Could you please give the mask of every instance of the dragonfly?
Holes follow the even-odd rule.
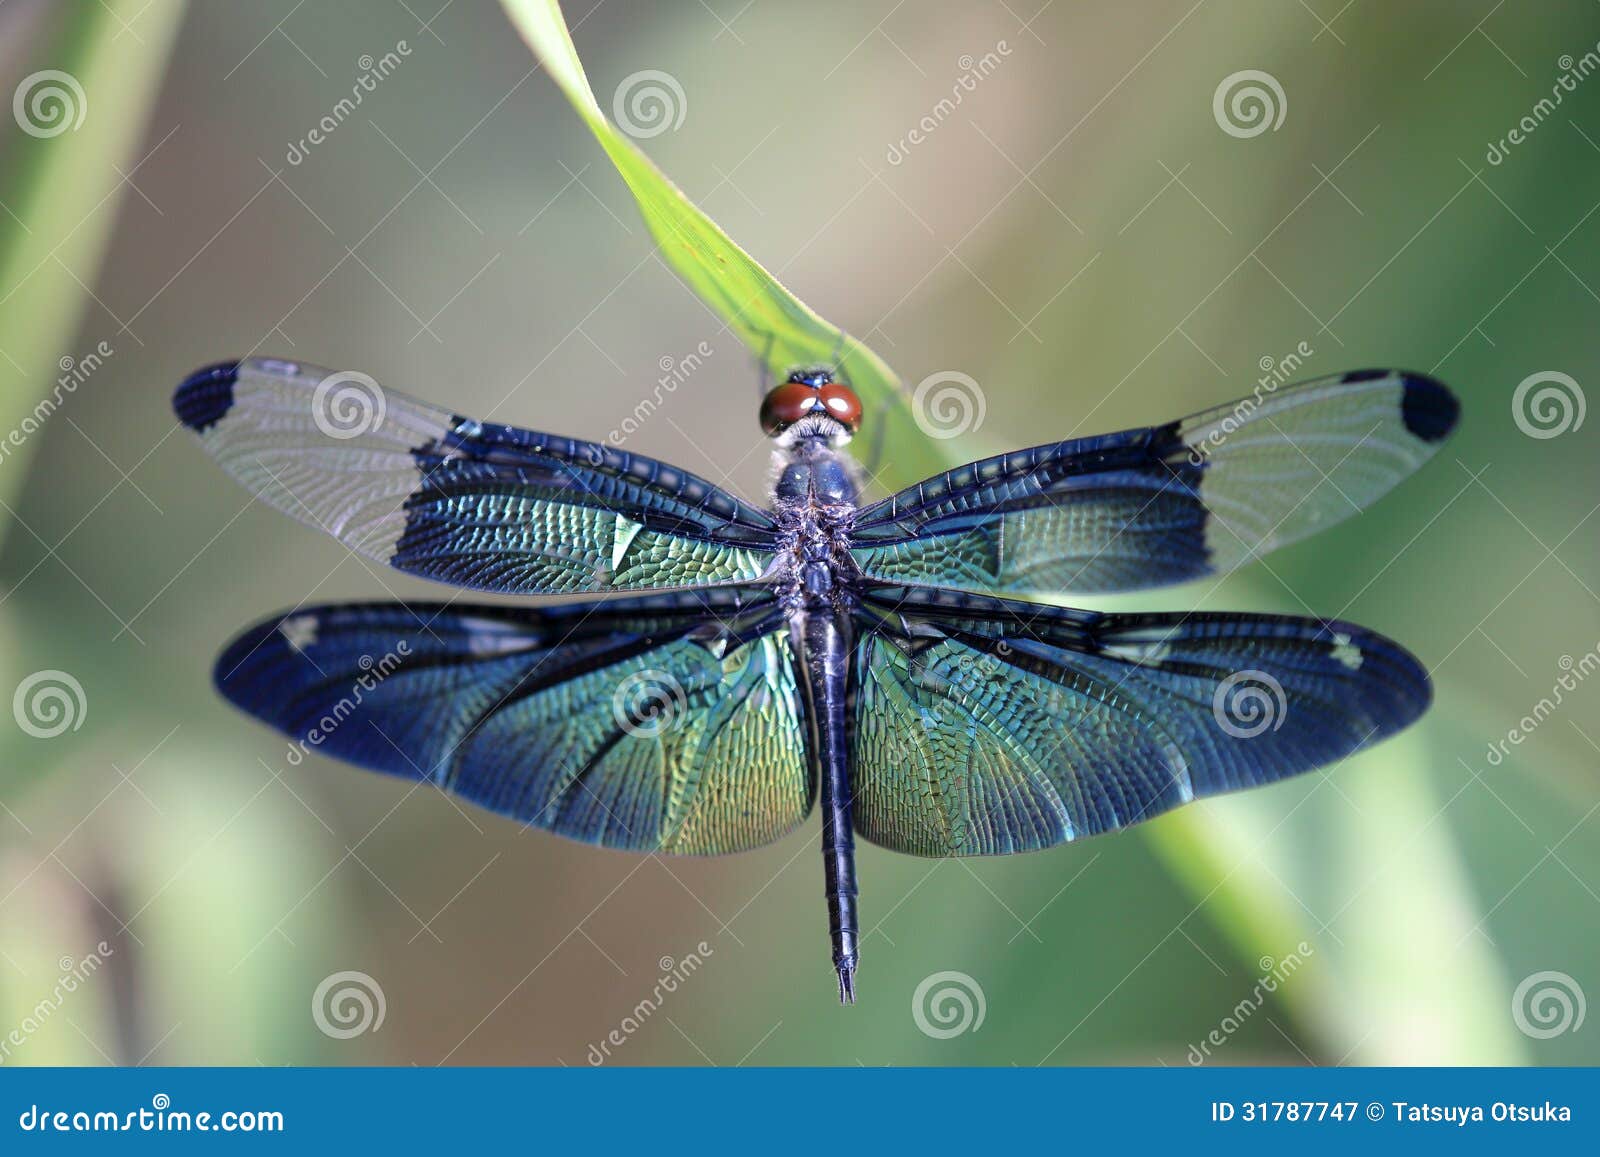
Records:
[[[863,501],[865,471],[847,452],[862,426],[863,401],[836,369],[803,368],[763,398],[758,417],[777,461],[769,504],[754,505],[692,473],[628,450],[471,418],[386,390],[362,376],[261,357],[209,366],[185,379],[174,394],[177,417],[242,486],[275,509],[317,527],[351,552],[417,577],[512,596],[596,596],[555,603],[454,601],[303,605],[246,630],[220,654],[214,680],[224,698],[295,741],[345,762],[425,782],[527,825],[580,841],[640,853],[712,856],[763,846],[799,828],[820,801],[822,866],[833,966],[841,1001],[854,1003],[861,938],[854,838],[919,857],[987,856],[1043,849],[1141,822],[1198,798],[1269,784],[1343,759],[1416,721],[1432,698],[1427,669],[1404,648],[1373,631],[1332,618],[1197,611],[1147,614],[1074,609],[1043,600],[1073,594],[1121,593],[1222,574],[1358,513],[1427,461],[1457,423],[1458,401],[1444,384],[1418,373],[1384,369],[1346,373],[1273,389],[1163,425],[1064,440],[968,463],[875,502]],[[354,378],[371,384],[358,422],[334,421]]]

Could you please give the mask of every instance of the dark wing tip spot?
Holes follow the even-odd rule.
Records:
[[[1368,369],[1345,373],[1340,380],[1347,385],[1397,376],[1402,380],[1401,416],[1406,429],[1417,438],[1429,444],[1439,443],[1453,431],[1459,417],[1460,409],[1459,402],[1449,388],[1435,378],[1419,373],[1389,369]]]
[[[213,425],[225,415],[233,404],[233,388],[238,376],[239,362],[233,361],[215,364],[197,371],[185,379],[174,393],[173,408],[180,421],[194,431],[201,432]]]
[[[1440,442],[1450,434],[1457,424],[1460,412],[1460,403],[1450,389],[1436,379],[1421,374],[1405,373],[1404,378],[1404,391],[1401,404],[1402,418],[1407,430],[1422,441],[1432,444]]]

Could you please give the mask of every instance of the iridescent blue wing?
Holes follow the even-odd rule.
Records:
[[[539,608],[384,603],[313,607],[262,623],[239,636],[217,661],[216,682],[228,700],[295,740],[295,752],[319,752],[383,772],[421,780],[534,827],[609,848],[712,855],[746,849],[777,839],[798,825],[810,811],[815,790],[804,757],[795,669],[782,614],[769,596],[719,590]]]
[[[384,389],[367,377],[276,360],[253,359],[200,370],[177,389],[173,408],[225,471],[268,504],[334,536],[354,551],[412,574],[481,590],[529,594],[659,589],[736,583],[760,578],[773,554],[774,526],[770,516],[692,474],[609,446],[471,420]]]
[[[853,557],[867,576],[892,583],[944,586],[986,594],[1125,591],[1225,572],[1271,549],[1298,540],[1360,511],[1429,459],[1456,423],[1458,404],[1446,387],[1428,377],[1396,371],[1363,371],[1273,390],[1166,425],[1042,446],[973,463],[919,484],[859,512],[853,533]]]
[[[1430,699],[1429,676],[1414,658],[1391,641],[1349,623],[1249,614],[1104,614],[912,588],[881,588],[863,603],[854,667],[853,816],[862,837],[898,851],[929,856],[999,854],[1040,848],[1135,824],[1193,799],[1272,782],[1330,763],[1402,729],[1422,714]]]

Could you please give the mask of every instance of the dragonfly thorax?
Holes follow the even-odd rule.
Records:
[[[788,449],[772,501],[779,528],[779,594],[790,608],[847,602],[855,569],[849,553],[850,535],[856,511],[857,485],[844,459],[837,455],[823,438],[804,438]]]

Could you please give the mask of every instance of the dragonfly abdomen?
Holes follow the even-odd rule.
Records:
[[[837,972],[841,1001],[854,1003],[854,974],[858,960],[859,931],[856,908],[857,887],[855,878],[846,708],[850,639],[849,618],[830,609],[819,608],[797,613],[792,620],[791,637],[797,640],[811,761],[818,780],[822,818],[822,850],[833,964]]]

